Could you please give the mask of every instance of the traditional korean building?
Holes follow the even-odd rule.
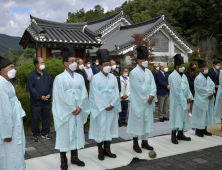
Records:
[[[138,33],[143,34],[144,37],[150,37],[156,40],[156,44],[153,48],[152,54],[155,54],[156,60],[153,62],[162,62],[163,55],[173,57],[176,53],[180,53],[184,58],[185,62],[188,62],[188,54],[192,52],[193,47],[174,29],[164,17],[164,15],[154,18],[150,20],[135,24],[134,24],[122,11],[113,15],[96,21],[80,23],[62,23],[45,20],[30,16],[30,24],[26,29],[19,43],[24,49],[29,48],[36,49],[36,56],[41,56],[46,59],[53,58],[61,59],[60,46],[65,43],[69,43],[72,44],[78,57],[86,59],[86,49],[90,50],[90,56],[89,58],[91,62],[97,58],[95,53],[99,48],[108,50],[112,59],[118,60],[125,65],[131,65],[131,59],[126,54],[135,47],[130,43],[135,40],[132,37],[133,34]]]
[[[36,49],[36,57],[40,56],[46,59],[50,59],[50,57],[55,58],[61,59],[60,47],[64,44],[68,43],[72,45],[76,53],[77,57],[83,58],[84,61],[86,58],[86,49],[99,48],[103,43],[101,40],[101,35],[94,32],[87,28],[87,23],[62,23],[50,21],[45,20],[30,16],[30,20],[31,20],[29,25],[26,29],[19,43],[23,48]]]
[[[147,21],[135,24],[126,17],[122,11],[121,12],[106,18],[88,23],[88,28],[97,33],[102,35],[101,39],[106,43],[99,48],[104,49],[108,49],[112,58],[126,64],[126,65],[130,65],[131,61],[130,57],[126,55],[126,54],[133,49],[133,45],[130,43],[135,40],[131,36],[136,33],[143,34],[144,37],[150,37],[156,40],[156,44],[152,51],[155,55],[156,59],[154,62],[162,62],[163,56],[168,56],[173,57],[176,53],[180,53],[184,58],[185,62],[188,62],[188,54],[192,52],[193,47],[174,29],[164,17],[164,15],[157,17]],[[91,54],[91,60],[93,61],[95,57],[95,51],[98,49],[94,48],[96,49],[90,50]]]

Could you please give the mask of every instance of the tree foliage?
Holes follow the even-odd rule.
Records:
[[[124,2],[121,6],[114,9],[110,11],[104,12],[104,10],[101,6],[97,5],[92,10],[86,11],[83,9],[71,14],[69,19],[67,19],[67,22],[81,22],[92,21],[100,19],[106,17],[123,10],[126,15],[135,23],[141,22],[164,14],[167,20],[174,28],[178,33],[194,46],[198,46],[202,49],[209,52],[208,59],[212,59],[222,53],[222,4],[221,0],[195,0],[197,1],[189,0],[130,0]]]

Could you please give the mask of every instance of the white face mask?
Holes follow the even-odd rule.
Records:
[[[220,67],[221,66],[216,66],[216,69],[219,69]]]
[[[69,65],[69,69],[72,71],[75,71],[77,67],[77,63],[75,62],[73,62],[73,63]]]
[[[168,72],[168,68],[164,68],[164,72]]]
[[[156,67],[156,70],[159,70],[159,67]]]
[[[122,73],[123,77],[127,77],[129,75],[127,74],[123,74]]]
[[[42,70],[46,69],[45,68],[45,65],[40,65],[39,69]]]
[[[116,65],[113,65],[112,68],[112,70],[115,70],[116,69]]]
[[[179,72],[182,73],[184,72],[185,68],[186,67],[181,67],[183,68],[179,68]]]
[[[119,65],[116,65],[117,68],[119,68]]]
[[[96,65],[99,65],[99,63],[96,63]]]
[[[80,70],[84,69],[84,65],[82,64],[83,65],[79,65],[79,69],[82,69]]]
[[[142,62],[142,66],[146,68],[148,65],[148,61],[144,61],[146,62]]]
[[[8,71],[7,75],[9,79],[13,79],[14,78],[16,74],[16,70],[15,69],[11,69],[13,70]],[[7,70],[6,69],[6,71],[7,71]]]
[[[88,69],[90,66],[90,64],[87,64]]]
[[[208,69],[206,70],[204,70],[203,74],[208,74]]]
[[[111,70],[111,66],[106,66],[104,67],[103,68],[103,72],[105,73],[109,73]]]

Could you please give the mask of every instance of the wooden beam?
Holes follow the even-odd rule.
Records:
[[[24,42],[23,49],[25,49],[26,48],[29,41],[31,37],[30,33],[28,37],[28,39],[27,37],[25,44]]]
[[[51,52],[51,48],[46,48],[46,59],[49,60],[50,58]]]

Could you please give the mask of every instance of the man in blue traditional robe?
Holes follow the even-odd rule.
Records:
[[[89,96],[90,108],[91,113],[90,116],[90,120],[89,139],[95,140],[98,146],[98,153],[99,151],[98,160],[104,160],[104,155],[112,158],[116,158],[116,155],[111,152],[110,147],[112,138],[119,138],[118,131],[118,124],[119,112],[121,112],[121,105],[120,101],[118,85],[116,77],[110,73],[111,69],[111,65],[108,50],[104,49],[99,49],[96,53],[99,59],[99,63],[101,71],[94,76],[93,77],[90,86],[90,92]],[[102,146],[104,142],[104,147]]]
[[[222,101],[222,71],[220,71],[219,78],[219,85],[220,85],[218,90],[217,93],[215,105],[215,117],[218,118],[222,119],[222,103],[221,105]]]
[[[172,130],[172,133],[171,140],[173,144],[178,144],[178,140],[192,141],[190,137],[186,137],[183,132],[185,127],[189,122],[189,115],[188,113],[190,100],[194,100],[191,92],[190,91],[189,87],[189,83],[185,74],[184,75],[185,66],[183,58],[180,54],[176,54],[174,57],[175,69],[170,75],[168,79],[168,80],[170,87],[170,113],[169,126]],[[176,134],[178,130],[178,134],[176,136]]]
[[[198,61],[198,65],[200,72],[198,76],[196,78],[194,82],[194,86],[195,92],[194,102],[193,111],[191,119],[191,125],[193,125],[196,129],[196,130],[195,134],[200,137],[204,137],[204,135],[211,136],[213,135],[207,131],[207,126],[214,126],[216,125],[215,121],[214,108],[215,96],[214,98],[215,92],[215,85],[214,83],[208,75],[208,67],[204,59],[199,58]]]
[[[137,65],[131,72],[129,77],[130,79],[130,84],[131,94],[129,98],[130,102],[130,109],[128,122],[127,129],[127,133],[128,133],[132,134],[133,140],[133,147],[134,151],[138,153],[142,153],[142,151],[138,143],[138,136],[140,135],[142,139],[142,145],[141,143],[142,148],[148,149],[149,150],[153,150],[153,146],[152,148],[148,143],[148,134],[152,132],[153,132],[153,112],[155,112],[155,102],[157,102],[156,91],[156,87],[155,80],[152,73],[148,68],[147,70],[148,62],[148,58],[149,54],[148,50],[146,46],[141,46],[137,48]]]
[[[53,98],[52,109],[56,134],[56,142],[55,149],[60,150],[61,164],[61,170],[67,170],[68,168],[67,162],[66,153],[67,152],[71,151],[71,163],[80,166],[85,166],[85,163],[79,160],[77,149],[84,148],[85,142],[84,130],[83,126],[86,122],[89,114],[88,95],[83,77],[83,76],[79,74],[74,72],[77,67],[75,51],[71,45],[65,45],[61,48],[63,59],[63,63],[65,66],[65,71],[57,76],[54,81],[53,90]]]
[[[25,113],[21,106],[21,104],[16,97],[15,90],[13,86],[10,81],[10,79],[14,78],[16,73],[14,66],[12,62],[6,58],[0,55],[0,69],[1,73],[0,78],[0,170],[25,170],[26,166],[24,157],[25,151],[25,137],[23,123],[23,118],[25,115]]]

